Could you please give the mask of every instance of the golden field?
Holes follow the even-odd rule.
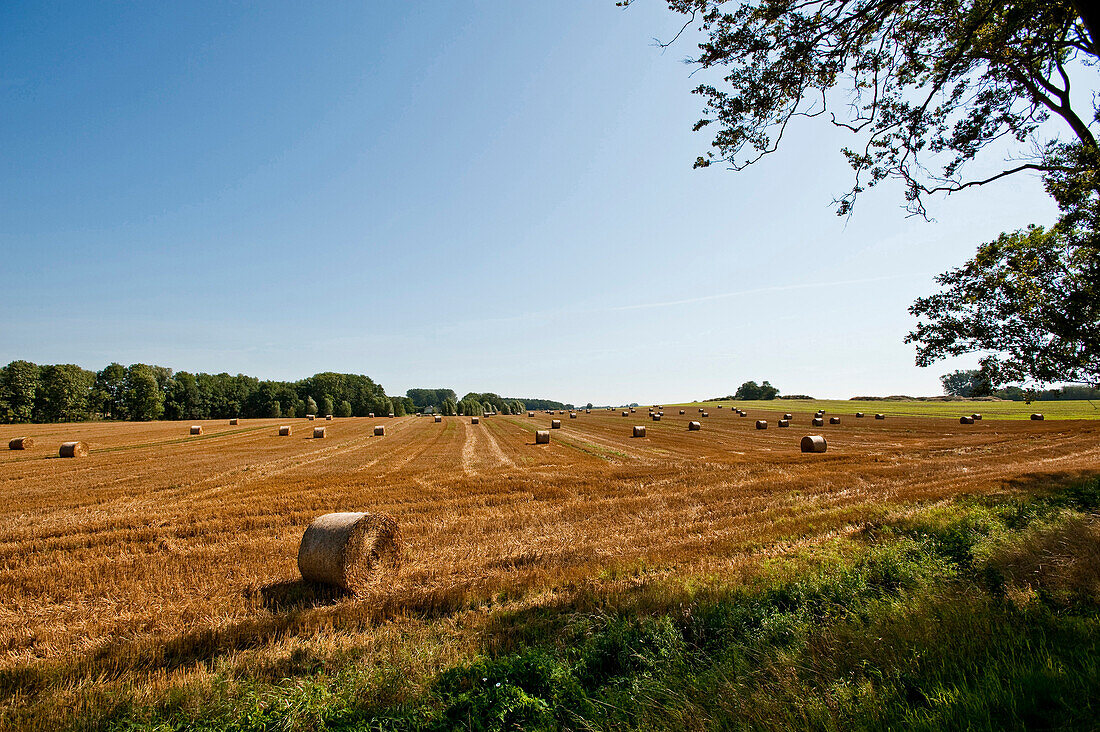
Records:
[[[534,431],[550,426],[550,414],[482,417],[480,426],[463,417],[370,419],[205,421],[203,436],[188,436],[190,422],[92,423],[4,426],[0,437],[32,436],[32,450],[0,452],[0,681],[8,710],[38,703],[85,703],[87,689],[125,685],[154,692],[176,683],[200,683],[213,669],[281,679],[306,649],[311,658],[350,653],[416,672],[459,656],[488,608],[535,606],[584,586],[629,584],[641,576],[730,577],[764,558],[856,529],[869,517],[967,493],[1001,492],[1034,480],[1080,475],[1100,468],[1100,421],[986,421],[963,426],[955,418],[844,416],[841,425],[810,428],[811,413],[783,403],[776,411],[747,406],[747,417],[709,406],[707,418],[669,406],[661,423],[650,421],[644,407],[626,418],[617,411],[561,416],[550,445],[534,445]],[[341,597],[300,583],[296,565],[297,545],[308,522],[324,512],[381,511],[397,517],[406,543],[401,571],[364,597]],[[801,455],[798,441],[805,434],[824,434],[830,444],[826,454]],[[58,459],[58,444],[83,439],[92,451],[87,458]],[[786,410],[795,412],[791,428],[778,429],[775,421]],[[647,438],[629,437],[634,424],[647,426]],[[311,439],[316,423],[328,427],[326,439]],[[290,437],[276,436],[280,424],[294,425]],[[385,437],[372,436],[375,424],[386,425]],[[702,431],[687,431],[691,419],[702,421]],[[756,419],[768,419],[768,430],[754,429]]]

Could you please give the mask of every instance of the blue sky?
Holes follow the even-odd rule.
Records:
[[[964,262],[981,242],[1029,223],[1050,223],[1056,214],[1036,179],[1021,177],[930,203],[936,224],[905,217],[900,189],[888,185],[863,196],[852,219],[837,218],[829,205],[851,182],[839,149],[853,139],[817,120],[795,126],[781,151],[745,172],[690,168],[710,139],[690,129],[701,108],[683,58],[692,52],[690,40],[662,53],[651,41],[672,36],[679,24],[660,2],[638,3],[626,10],[597,0],[567,3],[225,3],[3,4],[0,13],[0,361],[72,362],[97,370],[112,361],[159,363],[179,370],[241,373],[291,380],[324,370],[367,373],[396,395],[411,387],[441,387],[580,402],[671,401],[731,393],[743,381],[768,379],[784,392],[827,397],[940,391],[938,375],[977,362],[966,358],[919,370],[903,337],[914,323],[905,308],[933,288],[932,275]]]

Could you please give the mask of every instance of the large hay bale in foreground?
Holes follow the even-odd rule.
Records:
[[[1034,413],[1029,416],[1032,421],[1043,421],[1045,418],[1043,414],[1039,413]]]
[[[975,420],[969,416],[962,416],[959,420],[960,424],[966,425],[973,424]]]
[[[190,435],[203,435],[203,427],[200,425],[192,425],[190,428]]]
[[[437,423],[441,423],[442,421],[442,416],[440,415],[435,415],[434,418],[434,422]]]
[[[561,420],[555,419],[551,421],[551,429],[560,429],[561,427]]]
[[[374,436],[385,436],[385,427],[382,425],[378,425],[374,427],[373,432]]]
[[[397,520],[388,515],[356,512],[326,514],[315,519],[306,530],[301,541],[298,556],[298,566],[304,580],[337,586],[355,594],[368,589],[375,583],[396,572],[400,568],[403,548]]]
[[[34,439],[30,437],[18,437],[9,440],[9,450],[23,450],[30,449],[34,444]]]
[[[237,418],[231,418],[229,421],[229,425],[234,426],[239,424],[239,419]]]
[[[471,424],[479,424],[480,421],[478,416],[472,416],[471,419]]]
[[[637,438],[641,437],[642,438],[646,437],[646,427],[643,425],[637,425],[633,427],[632,437]]]
[[[831,424],[840,424],[842,419],[838,416],[832,416],[829,420],[830,425]]]
[[[59,457],[64,458],[73,458],[86,457],[88,454],[88,448],[85,442],[80,441],[64,442],[59,449]]]
[[[801,440],[800,447],[802,453],[824,453],[827,449],[827,443],[824,436],[816,435],[811,436],[804,436]]]
[[[537,430],[535,437],[535,444],[550,444],[550,430]]]
[[[812,426],[820,427],[824,425],[824,421],[822,417],[814,417],[812,420]]]
[[[757,420],[754,427],[758,430],[763,430],[767,429],[768,425],[767,420]]]
[[[777,427],[784,428],[789,427],[790,420],[786,419],[780,419],[777,423]]]
[[[278,436],[292,436],[292,429],[290,425],[284,425],[279,427],[278,432]]]
[[[688,425],[689,431],[696,431],[701,430],[701,423],[697,421],[690,421]]]
[[[325,438],[326,434],[326,427],[320,426],[314,428],[313,433],[313,438],[318,439]]]

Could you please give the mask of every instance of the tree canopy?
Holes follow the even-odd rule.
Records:
[[[1096,11],[1083,1],[1055,0],[933,0],[755,0],[741,3],[716,0],[669,0],[669,9],[688,16],[682,32],[695,24],[703,37],[692,60],[705,80],[693,90],[706,101],[695,130],[713,129],[712,150],[696,159],[697,168],[723,163],[738,171],[777,150],[790,124],[800,118],[820,118],[853,134],[858,142],[842,151],[855,173],[851,189],[836,200],[838,214],[850,213],[860,192],[887,179],[902,181],[908,210],[924,216],[927,194],[958,191],[1028,170],[1079,181],[1094,176],[1097,167],[1095,124],[1100,105],[1095,96],[1080,110],[1073,79],[1093,74],[1098,55]],[[992,174],[968,176],[969,165],[986,151],[1000,157],[1007,146],[1012,160]]]

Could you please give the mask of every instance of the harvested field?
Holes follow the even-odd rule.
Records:
[[[32,436],[32,449],[0,452],[0,640],[4,705],[53,704],[93,684],[165,685],[205,679],[211,667],[272,675],[297,652],[323,658],[354,647],[371,657],[401,654],[392,643],[395,633],[436,633],[438,654],[457,653],[471,629],[448,620],[490,605],[533,606],[578,587],[629,582],[638,565],[662,576],[733,574],[761,558],[860,527],[868,517],[959,494],[1008,491],[1037,477],[1070,476],[1100,470],[1100,421],[1002,419],[985,404],[986,420],[964,427],[954,418],[904,417],[885,404],[888,420],[848,420],[824,427],[828,453],[802,455],[799,430],[759,430],[730,410],[717,411],[704,432],[689,432],[687,416],[647,423],[647,439],[634,441],[618,413],[601,411],[565,422],[545,448],[531,449],[535,431],[549,429],[551,418],[500,415],[481,423],[395,418],[380,440],[370,418],[341,418],[338,432],[315,442],[307,430],[277,438],[278,420],[206,421],[201,435],[181,437],[179,422],[16,425],[0,437]],[[380,512],[396,517],[405,542],[406,560],[391,582],[371,597],[341,599],[315,591],[300,581],[295,558],[304,530],[317,515],[346,511]],[[91,454],[82,460],[57,459],[58,444],[72,439],[87,442]],[[771,411],[751,405],[754,419],[778,420],[792,403]],[[813,410],[795,408],[794,423],[808,426]],[[404,661],[422,668],[442,661],[431,655]]]

